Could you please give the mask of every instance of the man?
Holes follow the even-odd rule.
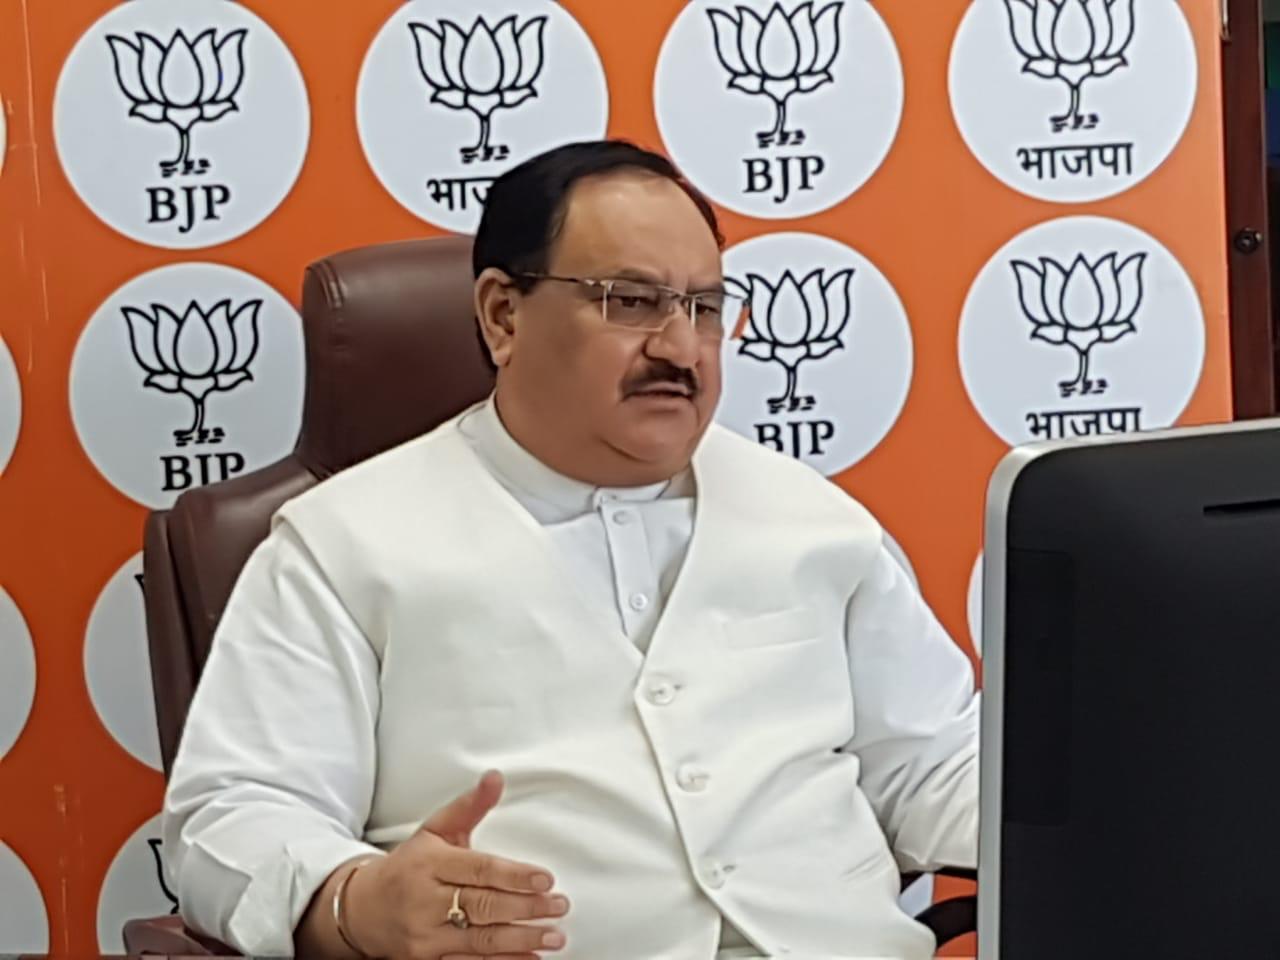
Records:
[[[474,246],[476,315],[498,377],[494,396],[429,434],[344,472],[284,506],[235,587],[193,704],[166,798],[165,845],[187,923],[251,953],[320,956],[675,958],[750,955],[927,957],[933,937],[897,907],[898,871],[976,862],[977,712],[970,668],[885,549],[881,529],[859,505],[810,469],[711,425],[720,390],[720,349],[740,307],[725,291],[715,214],[663,158],[618,141],[567,145],[522,164],[494,182]]]

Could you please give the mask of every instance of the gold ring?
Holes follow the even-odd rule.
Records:
[[[465,911],[460,904],[461,888],[456,886],[453,894],[452,905],[446,918],[450,924],[459,929],[465,929],[469,927],[470,923],[469,919]]]

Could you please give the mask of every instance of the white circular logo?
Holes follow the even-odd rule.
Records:
[[[28,867],[8,846],[0,842],[0,898],[0,949],[17,954],[43,955],[49,952],[49,926],[44,900],[39,888]]]
[[[727,287],[747,298],[749,309],[743,329],[727,338],[723,349],[724,392],[716,418],[731,429],[770,448],[801,459],[829,477],[857,463],[879,444],[899,417],[909,390],[913,367],[912,335],[902,303],[884,275],[864,256],[831,239],[809,234],[779,233],[748,240],[726,251],[724,265]]]
[[[1091,217],[1052,220],[1029,229],[1002,248],[980,272],[967,297],[960,323],[959,348],[962,377],[973,403],[992,430],[1010,445],[1170,426],[1182,414],[1200,379],[1205,355],[1204,317],[1198,295],[1185,271],[1168,250],[1145,232],[1123,222]]]
[[[374,173],[398,202],[421,219],[449,230],[471,233],[477,227],[488,187],[500,173],[524,160],[561,144],[604,137],[608,120],[608,91],[603,65],[589,37],[562,4],[544,0],[413,0],[400,5],[375,38],[360,73],[357,95],[357,121],[361,142]]]
[[[21,389],[16,367],[11,354],[2,338],[0,338],[0,475],[5,470],[16,445],[20,429],[22,414]]]
[[[99,471],[125,495],[151,508],[166,508],[182,491],[262,467],[286,455],[294,446],[300,422],[304,380],[304,362],[301,323],[296,311],[279,293],[256,277],[229,267],[205,263],[182,263],[144,273],[114,292],[93,315],[80,338],[72,362],[70,384],[72,415],[81,444]]]
[[[872,4],[855,0],[787,0],[690,0],[673,24],[660,51],[653,98],[662,137],[675,163],[709,197],[733,211],[761,218],[796,218],[823,211],[845,200],[863,185],[882,164],[896,136],[902,114],[904,91],[903,71],[893,37]]]
[[[178,914],[178,900],[163,865],[163,846],[160,827],[161,817],[157,815],[146,822],[125,842],[111,863],[100,890],[97,913],[97,931],[100,951],[104,954],[124,954],[123,927],[128,920]]]
[[[1062,202],[1088,202],[1119,194],[1145,179],[1168,158],[1188,126],[1197,91],[1197,58],[1192,32],[1176,0],[1027,0],[975,0],[969,6],[955,40],[950,67],[950,94],[956,122],[970,149],[991,173],[1015,190],[1040,199]]]
[[[17,741],[27,722],[34,699],[36,684],[36,664],[32,640],[22,613],[7,593],[0,587],[0,760],[4,757]],[[0,946],[9,946],[5,941],[0,940]],[[0,890],[5,888],[0,882]]]
[[[984,555],[980,552],[973,568],[968,586],[966,610],[971,642],[976,653],[981,657],[983,649],[983,595]]]
[[[249,232],[271,214],[290,191],[301,170],[309,139],[310,117],[305,85],[293,55],[269,26],[243,5],[222,0],[136,0],[114,6],[81,37],[64,64],[54,100],[54,126],[57,150],[68,179],[87,206],[109,226],[136,241],[158,247],[188,249],[217,245]]]
[[[133,757],[156,770],[162,769],[146,632],[142,554],[138,553],[126,562],[110,579],[95,604],[88,622],[84,652],[84,669],[90,697],[99,716],[111,736]]]

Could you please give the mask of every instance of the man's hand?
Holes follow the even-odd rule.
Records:
[[[555,881],[545,869],[471,851],[471,833],[500,800],[504,786],[501,774],[490,770],[476,787],[433,814],[411,838],[385,857],[368,863],[351,879],[346,892],[345,925],[356,946],[369,956],[437,960],[469,960],[480,957],[496,960],[536,960],[536,952],[561,950],[566,939],[555,927],[531,925],[523,922],[564,916],[570,906],[563,896],[550,893]],[[460,890],[459,902],[471,926],[460,930],[447,921],[455,890]]]

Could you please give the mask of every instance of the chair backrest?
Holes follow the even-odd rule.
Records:
[[[293,454],[258,471],[184,493],[169,511],[153,513],[146,523],[144,557],[147,631],[164,771],[170,770],[190,701],[228,596],[246,560],[267,533],[271,516],[285,501],[344,468],[430,430],[491,391],[494,377],[476,340],[473,312],[469,238],[454,237],[400,242],[355,249],[316,262],[306,269],[302,302],[307,378],[300,437]]]

